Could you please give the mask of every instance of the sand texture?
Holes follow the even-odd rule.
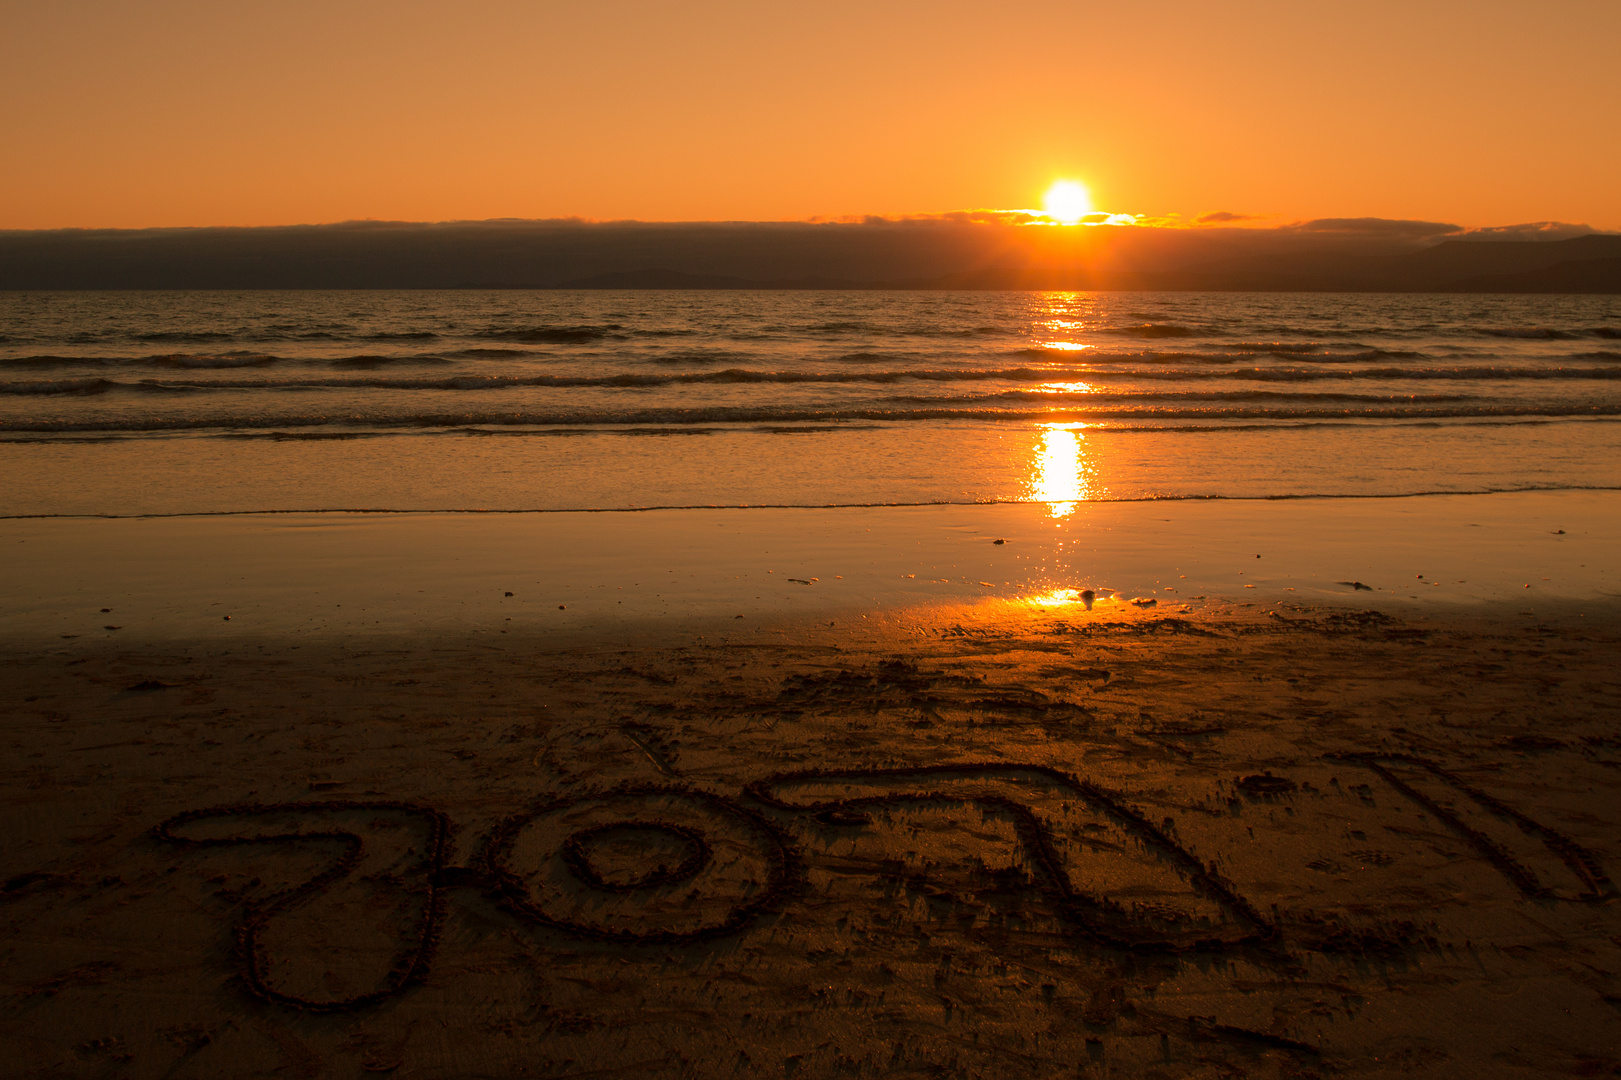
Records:
[[[1346,607],[1276,611],[1228,606],[1175,615],[1117,607],[1097,612],[981,609],[610,646],[558,647],[523,635],[151,644],[85,638],[11,649],[6,661],[0,1032],[11,1075],[78,1077],[898,1076],[902,1077],[1591,1076],[1621,1071],[1621,800],[1620,623],[1597,615],[1401,616]]]

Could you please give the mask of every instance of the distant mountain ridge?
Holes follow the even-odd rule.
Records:
[[[587,223],[568,221],[509,221],[433,224],[357,222],[338,225],[240,229],[78,230],[0,232],[0,289],[330,289],[334,288],[753,289],[1098,289],[1113,290],[1621,293],[1621,235],[1592,233],[1558,240],[1424,239],[1452,226],[1357,219],[1271,229],[1060,228],[941,219],[848,223]]]

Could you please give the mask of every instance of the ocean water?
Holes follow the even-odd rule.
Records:
[[[829,505],[1036,500],[1062,509],[1086,500],[1389,495],[1621,487],[1621,297],[1281,294],[759,292],[0,292],[0,514],[161,514],[298,509],[562,510],[721,505]]]

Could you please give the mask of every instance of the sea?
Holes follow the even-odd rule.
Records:
[[[1097,500],[1341,498],[1621,487],[1621,296],[785,291],[494,291],[0,292],[0,515],[171,515],[279,511],[550,511],[704,507],[1039,502],[1060,508]]]

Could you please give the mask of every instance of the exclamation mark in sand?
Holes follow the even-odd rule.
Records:
[[[1531,818],[1430,761],[1409,755],[1368,753],[1335,756],[1371,769],[1400,793],[1416,803],[1462,837],[1527,896],[1591,902],[1615,896],[1617,891],[1594,854],[1566,835]]]

